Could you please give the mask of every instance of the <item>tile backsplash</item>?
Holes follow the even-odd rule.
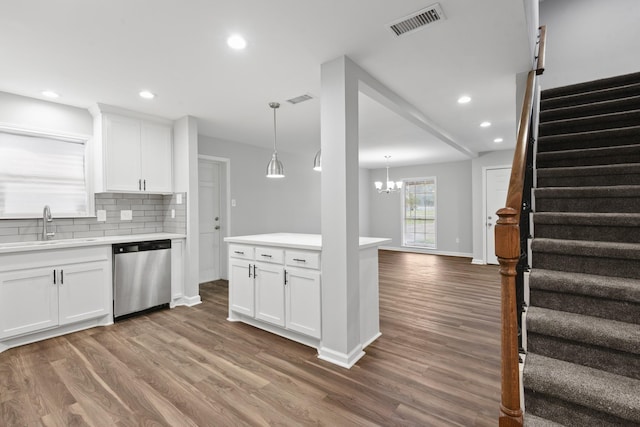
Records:
[[[186,234],[186,193],[178,193],[168,195],[111,193],[100,193],[95,195],[95,211],[102,210],[106,211],[106,221],[97,221],[97,217],[85,218],[67,218],[55,219],[55,212],[52,212],[54,218],[53,225],[49,230],[55,232],[55,239],[64,239],[152,233],[164,232]],[[40,240],[42,231],[42,219],[6,219],[0,221],[0,243]],[[121,213],[124,209],[132,211],[132,220],[121,220]],[[177,204],[178,194],[182,197],[182,204]]]

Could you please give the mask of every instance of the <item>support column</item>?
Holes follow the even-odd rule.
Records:
[[[321,65],[321,141],[322,157],[321,198],[322,264],[322,341],[319,351],[319,358],[349,368],[364,355],[360,335],[359,256],[359,206],[358,121],[358,80],[355,75],[358,67],[348,58],[343,56]]]

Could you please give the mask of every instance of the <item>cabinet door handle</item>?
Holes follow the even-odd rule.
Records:
[[[146,191],[146,180],[147,179],[143,180],[143,190]]]
[[[248,269],[249,269],[248,276],[250,278],[252,277],[251,268],[251,264],[249,264]]]
[[[256,265],[253,265],[253,277],[256,278],[257,276],[256,269],[257,271]]]
[[[306,263],[306,261],[307,260],[303,259],[294,258],[293,261],[304,262]]]
[[[234,253],[244,255],[244,252],[242,251],[234,251]]]
[[[272,258],[272,255],[265,254],[261,254],[262,257]]]
[[[56,271],[54,268],[53,273],[53,283],[54,285],[58,284],[56,282]]]
[[[288,271],[284,270],[284,285],[287,285],[288,281],[287,278],[287,272]]]
[[[142,190],[142,186],[141,181],[143,180],[139,179],[139,190]]]
[[[63,285],[64,283],[64,273],[62,269],[61,268],[60,275],[60,284]]]

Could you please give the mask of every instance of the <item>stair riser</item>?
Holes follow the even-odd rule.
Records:
[[[625,243],[640,243],[640,227],[591,226],[583,225],[549,224],[534,224],[535,236],[538,238],[549,238],[571,240],[620,242]]]
[[[535,208],[536,212],[585,212],[608,213],[635,213],[640,212],[640,198],[627,197],[613,198],[547,198],[536,195],[535,204]]]
[[[632,97],[604,103],[593,104],[589,104],[581,106],[572,106],[567,108],[553,109],[546,110],[546,105],[540,115],[540,123],[545,123],[558,120],[571,119],[598,115],[603,114],[617,113],[637,109],[640,104],[640,100],[636,97]]]
[[[640,132],[635,131],[631,132],[626,132],[619,134],[611,134],[611,136],[595,137],[588,138],[583,135],[569,136],[556,136],[543,138],[539,138],[537,148],[538,153],[578,149],[601,148],[615,146],[632,145],[640,143]]]
[[[564,176],[538,176],[537,181],[537,187],[573,187],[596,186],[631,185],[640,185],[640,173],[626,174],[608,174],[604,173],[601,175],[586,175]]]
[[[540,335],[529,329],[527,333],[527,350],[537,354],[582,365],[616,374],[638,379],[640,379],[640,357],[637,355],[566,340],[560,338],[544,335]]]
[[[525,404],[526,412],[567,426],[587,426],[610,427],[630,426],[633,425],[629,421],[581,406],[550,396],[527,389],[525,384]]]
[[[571,272],[629,278],[640,279],[640,260],[633,259],[603,258],[599,256],[578,256],[567,254],[563,254],[540,252],[534,250],[532,255],[533,263],[533,268],[539,268],[551,270]]]
[[[553,109],[577,106],[592,103],[618,99],[640,95],[640,84],[636,84],[603,91],[598,91],[553,98],[544,98],[544,91],[541,101],[541,110]]]
[[[640,112],[635,111],[622,114],[592,117],[555,122],[545,123],[540,124],[539,129],[539,136],[546,136],[580,132],[592,131],[637,126],[640,122]]]
[[[569,156],[562,156],[557,154],[549,155],[540,154],[537,158],[537,167],[540,168],[563,167],[584,166],[589,166],[613,164],[640,163],[640,150],[636,153],[628,153],[624,155],[615,154],[600,156],[586,156],[581,157]]]

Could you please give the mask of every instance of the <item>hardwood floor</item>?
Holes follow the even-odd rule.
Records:
[[[382,336],[364,351],[368,354],[349,370],[318,360],[315,350],[243,324],[227,322],[227,282],[215,282],[201,285],[202,304],[192,308],[179,307],[125,320],[112,326],[88,330],[9,350],[0,354],[0,426],[238,426],[242,425],[413,426],[497,426],[500,392],[499,276],[496,267],[471,265],[469,259],[396,252],[380,251],[380,307]]]

